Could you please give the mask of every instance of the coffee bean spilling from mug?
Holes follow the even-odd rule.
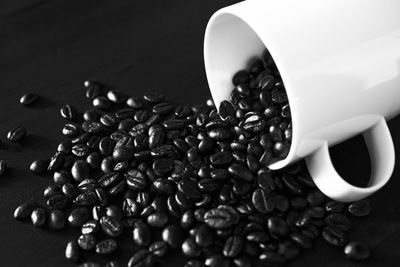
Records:
[[[348,205],[327,199],[316,187],[301,161],[280,171],[272,171],[267,167],[271,162],[285,158],[289,152],[291,140],[290,108],[280,76],[267,51],[263,59],[255,60],[248,68],[235,74],[232,80],[234,87],[229,99],[221,103],[218,113],[211,99],[206,105],[190,106],[171,103],[162,94],[150,93],[141,97],[131,97],[100,82],[85,81],[86,97],[92,101],[92,106],[79,118],[79,113],[71,104],[61,107],[61,116],[68,120],[62,131],[65,140],[60,142],[54,155],[50,155],[48,160],[34,160],[29,168],[34,174],[52,173],[53,183],[44,190],[45,206],[30,202],[23,203],[14,211],[14,217],[21,221],[30,219],[33,225],[43,228],[46,223],[53,231],[68,227],[79,229],[81,233],[67,244],[64,257],[76,263],[86,251],[92,251],[110,260],[107,266],[127,265],[134,267],[153,266],[169,253],[182,252],[187,258],[186,266],[238,266],[277,265],[293,260],[305,249],[310,249],[318,238],[322,238],[331,245],[343,247],[346,256],[354,260],[365,260],[369,255],[369,249],[361,243],[348,241],[351,228],[351,215],[359,217],[368,215],[372,209],[366,200]],[[122,236],[130,235],[133,252],[128,262],[121,262],[117,253]],[[18,127],[9,132],[9,141],[19,141],[27,133],[23,127]],[[85,266],[98,266],[95,262],[87,261]]]

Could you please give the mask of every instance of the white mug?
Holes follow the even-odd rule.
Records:
[[[382,187],[389,179],[393,171],[395,159],[393,142],[386,121],[400,113],[400,0],[395,0],[248,0],[219,10],[211,18],[207,26],[204,42],[205,67],[212,96],[217,107],[221,101],[228,98],[233,86],[231,81],[234,73],[246,67],[250,59],[260,56],[266,47],[269,50],[281,75],[288,97],[292,118],[292,143],[287,157],[270,165],[270,169],[279,169],[299,159],[304,158],[312,178],[321,191],[331,198],[342,201],[354,201],[366,197]],[[356,187],[345,181],[335,170],[329,154],[329,147],[361,133],[364,136],[371,159],[371,177],[367,187]],[[348,155],[350,160],[357,164],[357,160]]]

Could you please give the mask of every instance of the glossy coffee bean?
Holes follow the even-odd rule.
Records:
[[[35,173],[36,174],[40,174],[44,173],[47,169],[47,167],[49,163],[48,161],[39,159],[32,162],[29,168],[31,172]]]
[[[147,224],[142,221],[139,221],[134,224],[133,233],[133,240],[136,245],[141,246],[148,246],[150,243],[152,238],[150,229],[149,228]]]
[[[184,255],[190,258],[193,258],[198,256],[201,254],[201,250],[200,248],[195,242],[194,238],[190,237],[183,241],[183,242],[181,246],[182,251]]]
[[[8,141],[13,142],[18,142],[22,140],[27,134],[27,130],[23,126],[19,126],[15,128],[14,128],[7,133],[7,137]]]
[[[117,250],[118,246],[117,241],[114,239],[106,239],[97,243],[95,247],[96,254],[107,255],[114,253]]]
[[[153,243],[149,246],[149,252],[150,252],[154,255],[158,257],[162,257],[166,255],[168,250],[168,247],[166,243],[162,241],[157,241]]]
[[[65,250],[65,258],[72,262],[76,262],[79,260],[80,256],[80,249],[77,241],[75,240],[73,240],[69,242],[68,243]]]
[[[150,226],[158,228],[162,228],[167,224],[169,219],[167,214],[162,213],[158,212],[154,212],[147,217],[147,222]]]
[[[143,191],[147,186],[148,185],[147,178],[142,172],[138,170],[133,169],[128,171],[124,174],[124,175],[126,179],[128,187],[133,190],[136,191]]]
[[[362,261],[366,260],[370,257],[371,253],[369,247],[366,245],[362,243],[353,241],[353,242],[348,243],[344,248],[344,252],[347,258],[352,259],[350,260]]]
[[[257,211],[261,213],[266,214],[272,212],[275,208],[275,199],[268,194],[268,192],[261,188],[257,188],[253,193],[252,196],[252,202]]]
[[[72,120],[76,117],[77,113],[76,109],[71,105],[67,104],[61,108],[60,111],[62,117],[68,120]]]
[[[92,250],[96,245],[97,241],[96,237],[92,234],[81,234],[77,240],[79,247],[84,250]]]
[[[225,243],[223,247],[223,254],[224,256],[229,258],[233,258],[239,255],[241,252],[243,248],[244,244],[244,240],[241,236],[237,235],[235,235],[226,239]]]
[[[367,216],[371,211],[371,206],[368,200],[362,200],[351,203],[348,207],[348,211],[354,216],[358,217]]]
[[[90,216],[90,212],[88,208],[84,207],[78,207],[73,209],[68,217],[68,222],[70,226],[75,227],[77,228],[82,226],[85,222],[87,222]]]
[[[77,160],[73,165],[71,169],[71,173],[74,179],[78,182],[80,182],[84,180],[85,179],[89,178],[90,172],[89,166],[85,160]]]
[[[328,226],[323,229],[322,234],[323,239],[328,243],[334,246],[341,247],[345,245],[346,240],[346,236],[340,229]]]
[[[177,225],[170,225],[166,227],[165,227],[163,231],[162,232],[162,238],[164,242],[165,242],[171,247],[176,249],[176,248],[180,247],[183,241],[184,237],[184,233],[181,228]]]
[[[116,237],[122,234],[123,230],[123,226],[120,221],[110,216],[104,216],[100,218],[100,226],[103,232],[107,235],[111,237]]]
[[[37,94],[33,93],[26,93],[28,94],[24,94],[20,99],[20,103],[25,106],[29,106],[34,104],[34,103],[38,101],[39,97]]]
[[[33,210],[31,214],[31,221],[34,226],[39,227],[44,225],[47,219],[46,212],[43,208],[39,207]]]
[[[81,233],[84,234],[92,234],[97,233],[100,229],[100,224],[95,220],[90,220],[88,221],[82,225],[81,229]]]
[[[128,267],[149,267],[153,266],[155,262],[156,256],[155,256],[147,250],[145,249],[143,249],[136,252],[135,252],[128,262]]]

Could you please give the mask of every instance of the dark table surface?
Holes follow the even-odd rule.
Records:
[[[0,4],[0,137],[3,141],[9,128],[22,124],[28,129],[29,134],[21,144],[4,143],[0,150],[0,157],[8,160],[9,168],[6,174],[0,178],[0,266],[72,266],[64,257],[64,246],[70,238],[78,233],[72,230],[55,232],[33,227],[28,223],[17,222],[12,218],[13,211],[18,204],[32,197],[40,199],[44,187],[49,184],[50,178],[33,175],[28,169],[29,163],[38,158],[47,158],[53,154],[58,143],[62,139],[61,132],[64,122],[60,117],[59,108],[66,103],[74,104],[81,112],[90,105],[84,97],[83,81],[87,79],[98,79],[111,84],[133,95],[139,96],[148,91],[162,92],[171,99],[191,104],[200,103],[210,97],[204,71],[202,47],[204,30],[209,17],[219,8],[237,2],[232,0],[204,0],[200,1],[184,0],[154,1],[58,0],[49,1],[39,0],[26,1],[3,0]],[[312,250],[304,252],[300,258],[288,265],[291,266],[398,266],[400,262],[400,195],[399,164],[397,164],[392,179],[382,190],[370,198],[373,210],[369,217],[354,221],[354,239],[368,242],[373,250],[373,257],[368,263],[356,264],[345,260],[342,252],[318,240]],[[331,154],[339,172],[353,179],[369,176],[370,170],[369,158],[362,138],[356,137],[331,149]],[[19,97],[26,92],[38,92],[42,98],[34,107],[29,108],[19,105]],[[400,118],[394,118],[389,124],[396,147],[400,147]],[[179,266],[183,261],[183,257],[172,255],[162,266]],[[126,262],[133,250],[124,247],[117,256]]]

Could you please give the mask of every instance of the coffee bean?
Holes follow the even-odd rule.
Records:
[[[229,260],[224,257],[223,255],[217,254],[213,254],[205,259],[205,266],[210,267],[229,267],[230,265],[230,264]]]
[[[215,128],[217,129],[212,129],[207,132],[209,137],[214,140],[219,141],[227,140],[228,139],[232,138],[233,134],[233,133],[230,129],[224,128]]]
[[[7,161],[3,159],[1,159],[0,162],[0,176],[4,174],[7,168]]]
[[[102,96],[98,96],[94,98],[92,102],[94,108],[101,110],[106,110],[110,108],[111,106],[111,104],[110,100]]]
[[[304,190],[303,189],[299,183],[291,176],[287,174],[283,174],[285,175],[282,175],[282,180],[285,186],[288,190],[290,192],[297,195],[302,195]]]
[[[68,137],[73,137],[77,136],[80,132],[80,128],[77,124],[73,123],[66,123],[63,129],[62,130],[62,134]]]
[[[338,212],[338,213],[343,211],[345,207],[345,204],[341,202],[335,201],[330,201],[325,204],[325,210],[328,212]]]
[[[76,240],[73,240],[69,242],[68,243],[65,250],[65,255],[66,259],[67,259],[72,262],[77,262],[80,257],[80,251],[78,243]]]
[[[88,156],[90,152],[90,148],[87,145],[83,144],[78,144],[73,146],[71,151],[73,155],[77,156],[78,157],[86,157]]]
[[[77,267],[100,267],[100,264],[99,264],[95,262],[85,262],[81,264]]]
[[[153,166],[152,166],[155,173],[158,177],[163,177],[166,175],[170,174],[174,169],[174,161],[170,158],[161,158],[154,161]]]
[[[71,173],[73,178],[78,182],[80,182],[84,180],[85,179],[89,178],[90,172],[89,166],[86,161],[82,160],[77,160],[73,165],[71,169]]]
[[[81,233],[84,234],[93,234],[98,232],[100,228],[100,226],[98,222],[94,220],[90,220],[83,224],[81,228]]]
[[[347,231],[350,229],[351,225],[351,223],[349,219],[344,215],[340,213],[330,213],[325,219],[325,223],[329,226],[333,226],[343,231]]]
[[[233,79],[232,77],[232,82],[235,86],[239,84],[243,84],[247,83],[250,78],[248,72],[244,70],[241,70],[234,74]]]
[[[85,192],[80,194],[75,198],[74,203],[77,206],[82,206],[89,207],[94,205],[97,201],[98,200],[97,197],[96,193],[92,191],[88,191],[90,192]]]
[[[282,264],[286,262],[286,259],[281,255],[275,252],[269,251],[264,251],[263,253],[259,255],[259,260],[260,258],[261,263],[268,265],[277,265]]]
[[[39,227],[44,225],[46,221],[46,212],[43,208],[39,207],[33,210],[31,214],[31,221],[34,226]]]
[[[198,227],[195,237],[195,242],[198,246],[203,247],[208,247],[213,244],[214,238],[214,237],[212,229],[207,226],[208,225],[202,224]]]
[[[118,261],[110,261],[106,263],[105,267],[119,267],[118,263],[116,262]]]
[[[167,215],[163,213],[156,212],[151,214],[147,217],[147,222],[150,226],[158,228],[161,228],[165,226],[168,222],[168,220],[169,220]]]
[[[22,140],[27,134],[27,130],[23,126],[19,126],[15,128],[14,128],[7,133],[7,139],[11,142],[18,142]]]
[[[187,261],[184,266],[185,267],[202,267],[204,266],[202,262],[198,260],[190,259],[192,260]]]
[[[154,265],[155,261],[155,256],[150,252],[148,250],[142,249],[143,250],[138,250],[130,259],[128,263],[128,267],[150,267]]]
[[[183,242],[181,246],[183,254],[186,256],[190,258],[193,258],[198,256],[201,254],[201,250],[196,244],[194,238],[190,237],[183,241]]]
[[[261,213],[266,214],[272,212],[275,208],[275,199],[267,193],[264,189],[260,188],[258,188],[253,192],[252,197],[252,202],[255,208]]]
[[[109,90],[107,93],[107,97],[110,101],[114,103],[119,104],[125,101],[127,97],[119,90],[117,89],[112,89],[114,90]]]
[[[227,239],[226,240],[223,248],[223,252],[224,256],[229,258],[233,258],[239,255],[243,249],[244,241],[242,237],[237,235],[233,235],[235,236],[230,237]]]
[[[346,237],[345,235],[340,229],[333,227],[327,226],[329,227],[324,227],[323,231],[322,232],[322,236],[326,242],[334,246],[340,247],[344,246],[346,241]]]
[[[97,111],[93,110],[87,110],[83,113],[83,117],[85,121],[96,121],[99,117],[99,113],[98,115]]]
[[[43,196],[48,199],[52,197],[53,196],[58,195],[62,195],[62,193],[59,186],[53,184],[46,187],[43,192]]]
[[[75,227],[81,227],[84,223],[88,221],[90,214],[89,209],[88,209],[85,207],[77,207],[72,210],[68,218],[68,222],[70,226]]]
[[[32,211],[36,208],[36,204],[35,204],[31,202],[27,202],[20,205],[15,209],[14,214],[13,214],[15,219],[20,220],[24,220],[28,218],[29,218],[32,213]]]
[[[101,132],[104,128],[102,127],[104,127],[100,122],[94,121],[86,121],[82,123],[82,130],[88,133],[92,133],[93,134]]]
[[[268,229],[271,236],[275,238],[278,238],[286,236],[289,234],[289,228],[287,224],[283,219],[276,217],[272,217],[268,219]]]
[[[241,180],[249,182],[253,181],[254,177],[252,173],[245,167],[242,166],[238,164],[232,164],[228,169],[229,173],[235,178]]]
[[[170,247],[175,248],[175,249],[180,247],[182,243],[184,238],[184,234],[182,230],[179,226],[173,224],[173,225],[166,226],[162,232],[162,237],[163,241],[167,243]]]
[[[63,195],[55,195],[51,197],[47,200],[47,206],[51,209],[64,209],[67,205],[68,203],[68,199]]]
[[[216,208],[210,210],[205,213],[204,218],[206,224],[210,227],[216,229],[225,229],[230,227],[236,223],[235,216],[236,216],[231,210],[223,208]]]
[[[95,250],[97,254],[106,255],[112,254],[113,253],[117,250],[118,246],[117,242],[113,239],[106,239],[101,241],[96,244]]]
[[[67,104],[61,108],[60,111],[62,117],[68,120],[72,120],[76,117],[77,113],[76,109],[71,105]]]
[[[79,245],[81,249],[85,250],[89,250],[93,249],[96,245],[97,241],[96,237],[92,234],[84,234],[80,235],[77,241],[78,241],[78,245]]]
[[[158,257],[162,257],[165,256],[168,250],[168,247],[166,243],[162,241],[157,241],[153,243],[149,246],[149,252],[150,252],[154,255]]]
[[[345,254],[347,258],[358,261],[363,261],[369,258],[371,254],[370,250],[367,245],[364,244],[359,242],[352,241],[345,246],[344,251]]]
[[[140,191],[144,190],[147,186],[147,179],[145,175],[146,174],[144,174],[138,170],[133,169],[128,171],[125,174],[126,181],[129,188],[135,191]]]
[[[193,200],[198,200],[201,198],[201,194],[198,189],[198,186],[196,182],[191,180],[183,180],[178,183],[178,190],[184,194],[187,197]]]
[[[213,166],[218,167],[220,167],[228,165],[232,160],[232,154],[228,152],[220,152],[210,156],[210,162]]]
[[[368,215],[371,211],[371,206],[368,200],[361,200],[352,203],[348,206],[348,210],[353,216],[360,217]]]
[[[149,228],[143,221],[139,221],[134,224],[133,233],[133,240],[136,245],[141,246],[148,246],[150,243],[152,238],[150,229]]]
[[[130,198],[126,198],[123,203],[122,209],[125,216],[128,217],[134,217],[140,213],[140,208],[139,204],[137,204],[134,200]]]
[[[37,94],[33,93],[26,93],[28,94],[24,94],[20,99],[20,103],[25,106],[29,106],[35,103],[39,98],[39,96]]]
[[[133,97],[131,97],[126,100],[126,102],[127,106],[131,107],[135,109],[139,109],[143,107],[143,103],[139,98]]]
[[[123,228],[123,226],[120,221],[110,216],[103,216],[100,220],[100,224],[101,228],[105,234],[111,237],[116,237],[122,234]]]

